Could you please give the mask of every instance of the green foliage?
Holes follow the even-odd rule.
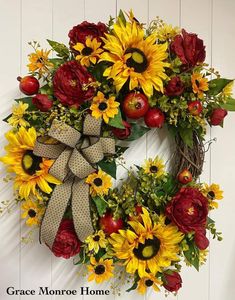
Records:
[[[98,162],[98,166],[105,172],[111,176],[115,179],[116,179],[116,172],[117,170],[116,161],[113,159],[109,161],[110,160],[103,159],[102,161]]]
[[[32,97],[22,97],[24,98],[15,99],[15,100],[17,103],[22,102],[28,104],[28,109],[26,110],[30,111],[37,110],[37,108],[33,105],[32,101]]]
[[[64,63],[64,59],[58,58],[52,58],[48,60],[54,65],[54,69],[56,69],[61,65]]]
[[[135,281],[133,285],[128,289],[127,288],[126,292],[131,292],[132,290],[136,290],[138,285],[139,284]]]
[[[41,87],[40,86],[39,93],[43,94],[47,94],[48,96],[52,96],[53,95],[53,91],[52,87],[47,84],[45,85]]]
[[[219,105],[222,106],[220,107],[229,111],[235,111],[235,99],[231,97],[227,97],[226,99],[226,103]]]
[[[150,128],[140,125],[136,123],[131,123],[131,132],[130,136],[126,139],[124,140],[129,141],[133,141],[141,137],[147,132],[151,129]]]
[[[118,114],[113,117],[115,118],[111,118],[110,117],[109,122],[108,124],[113,127],[123,129],[125,129],[125,126],[123,125],[121,113],[120,109],[118,109]]]
[[[65,58],[65,59],[69,57],[70,53],[68,47],[62,43],[58,43],[58,42],[47,39],[47,41],[52,48],[57,54],[58,57]]]
[[[99,216],[101,216],[105,213],[107,206],[107,205],[106,201],[102,198],[98,196],[92,198],[96,206]]]
[[[188,244],[189,248],[188,250],[183,252],[185,257],[190,264],[195,267],[196,270],[199,271],[200,262],[199,257],[199,249],[198,249],[193,241],[189,241]]]
[[[208,93],[213,96],[215,96],[222,92],[222,91],[226,86],[228,84],[233,81],[233,80],[222,78],[216,78],[218,79],[214,79],[208,82],[209,84],[209,89]]]
[[[124,25],[125,27],[126,23],[126,19],[124,14],[122,10],[119,11],[118,20],[119,18]]]
[[[190,126],[190,128],[181,128],[183,127],[179,128],[179,132],[180,136],[185,144],[191,148],[193,147],[193,130]]]

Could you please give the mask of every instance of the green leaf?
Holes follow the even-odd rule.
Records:
[[[129,141],[133,141],[139,138],[144,135],[144,134],[150,130],[150,128],[134,123],[131,123],[131,135],[126,139],[124,140]]]
[[[59,57],[68,58],[69,56],[69,49],[66,47],[67,46],[61,43],[58,43],[58,42],[47,39],[47,41],[55,52],[56,52]]]
[[[110,117],[109,122],[108,124],[113,127],[123,129],[125,129],[125,126],[123,125],[121,113],[120,109],[118,109],[118,114],[113,117],[115,118],[111,118]]]
[[[11,114],[9,115],[5,118],[1,121],[3,121],[7,123],[8,123],[8,119],[13,115]]]
[[[107,207],[107,203],[104,200],[104,199],[98,196],[92,198],[96,206],[98,213],[100,217],[105,213]]]
[[[193,147],[193,129],[191,128],[180,128],[179,130],[180,136],[185,144],[191,148]]]
[[[116,161],[114,160],[111,161],[103,160],[97,163],[100,168],[105,172],[111,176],[115,179],[116,179],[116,172],[117,170]]]
[[[226,103],[219,105],[222,106],[220,107],[229,111],[235,111],[235,99],[231,97],[228,97]]]
[[[55,69],[56,69],[61,65],[64,63],[64,59],[58,58],[52,58],[48,60],[52,63],[53,63]]]
[[[213,220],[209,217],[207,217],[207,225],[214,224],[216,222]]]
[[[116,145],[115,148],[115,157],[118,157],[124,153],[129,147],[125,147]]]
[[[199,250],[195,245],[193,242],[189,243],[188,242],[189,250],[185,251],[184,250],[184,254],[189,263],[193,265],[198,272],[199,270]]]
[[[39,89],[40,94],[41,93],[42,94],[53,95],[53,91],[52,87],[51,87],[47,84],[43,86]]]
[[[226,85],[233,81],[233,80],[222,78],[216,78],[218,79],[214,79],[208,82],[209,84],[209,92],[207,92],[211,95],[215,95],[214,96],[219,94],[224,89]]]
[[[124,25],[125,27],[126,25],[126,19],[124,14],[122,10],[119,11],[118,20],[119,18]]]
[[[138,284],[139,283],[135,282],[134,283],[130,288],[125,291],[128,292],[129,292],[136,289],[138,285]]]
[[[26,97],[22,98],[16,99],[15,100],[18,104],[20,101],[24,103],[28,104],[28,109],[26,110],[31,111],[37,109],[33,104],[32,101],[32,97]]]

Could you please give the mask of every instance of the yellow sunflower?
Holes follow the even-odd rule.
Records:
[[[146,160],[144,166],[143,165],[144,173],[156,178],[158,178],[164,175],[165,173],[165,166],[162,159],[161,159],[157,156],[154,160],[150,158],[151,159]]]
[[[95,258],[91,256],[90,261],[91,265],[88,265],[88,270],[91,274],[89,275],[88,280],[89,281],[95,280],[97,284],[98,283],[102,283],[103,281],[108,280],[112,277],[113,277],[113,268],[114,270],[113,264],[113,260],[111,259],[107,259],[103,260],[102,258],[97,262]]]
[[[12,115],[8,120],[8,122],[11,126],[16,127],[20,126],[25,127],[31,125],[23,118],[25,113],[28,108],[28,104],[21,101],[19,103],[13,106],[12,111]]]
[[[50,62],[48,57],[51,51],[51,50],[36,49],[34,53],[32,53],[28,56],[29,60],[29,64],[27,66],[30,72],[35,73],[37,70],[40,76],[44,74],[45,73],[47,73],[49,68],[53,67],[53,64]]]
[[[142,222],[134,221],[129,221],[128,223],[133,229],[119,230],[119,233],[113,233],[109,240],[113,248],[114,254],[117,258],[124,261],[123,263],[126,267],[126,271],[131,274],[133,274],[137,271],[140,278],[148,276],[148,272],[155,276],[157,272],[162,270],[162,269],[170,266],[172,261],[178,261],[179,259],[178,254],[180,250],[179,244],[182,240],[184,236],[181,232],[179,232],[177,227],[173,225],[164,225],[160,223],[153,223],[147,210],[143,207],[143,214],[141,214]]]
[[[43,214],[44,214],[45,208],[44,208],[40,205],[37,203],[36,203],[30,199],[28,199],[22,203],[21,208],[23,211],[22,215],[20,216],[24,219],[27,219],[25,223],[29,226],[35,225],[39,225]]]
[[[145,38],[145,34],[143,29],[137,21],[123,23],[119,18],[118,21],[114,26],[112,34],[106,34],[106,36],[103,40],[105,44],[103,48],[107,50],[101,54],[101,61],[107,61],[113,64],[105,70],[104,75],[109,79],[113,79],[118,93],[125,83],[129,80],[129,89],[132,90],[138,87],[142,88],[145,94],[149,97],[153,95],[153,89],[163,92],[163,80],[167,79],[164,68],[170,65],[164,61],[167,59],[167,43],[156,45],[156,35],[152,34]]]
[[[218,203],[214,200],[222,200],[223,198],[223,192],[218,184],[212,184],[210,185],[204,184],[202,191],[202,192],[206,198],[207,196],[208,202],[209,200],[209,205],[211,209],[218,208]]]
[[[203,76],[202,74],[198,73],[193,73],[191,77],[192,89],[193,87],[193,92],[198,95],[198,98],[201,99],[203,98],[203,93],[209,89],[208,84],[208,79],[204,77]]]
[[[52,188],[50,187],[49,183],[55,184],[59,184],[61,182],[48,173],[48,171],[54,161],[34,156],[33,151],[36,139],[36,131],[33,127],[28,129],[23,128],[25,127],[20,127],[17,132],[10,131],[5,135],[9,143],[5,148],[7,154],[3,157],[0,158],[0,160],[8,166],[8,171],[16,174],[15,181],[15,187],[18,191],[21,198],[28,199],[31,193],[40,199],[40,196],[36,188],[38,188],[42,191],[48,194],[52,192]]]
[[[106,248],[107,243],[107,239],[105,237],[104,231],[100,230],[98,232],[94,234],[87,237],[85,241],[88,245],[89,252],[90,251],[94,250],[95,253],[98,253],[99,249],[102,248]]]
[[[162,281],[161,281],[151,274],[146,274],[146,276],[141,278],[140,279],[138,282],[137,291],[141,294],[145,294],[148,288],[151,287],[157,292],[161,291],[160,290],[158,286],[158,285],[162,285]]]
[[[89,175],[86,180],[86,184],[87,182],[90,186],[90,192],[92,196],[101,195],[107,195],[109,190],[111,187],[112,186],[111,177],[101,170],[99,170],[98,173],[94,173]]]
[[[120,104],[119,102],[115,101],[115,97],[113,96],[109,97],[111,98],[106,99],[104,94],[102,92],[98,91],[97,95],[94,97],[91,105],[90,108],[92,112],[92,116],[96,118],[97,119],[102,117],[106,124],[107,123],[109,122],[109,118],[114,118],[114,116],[118,114],[118,108]]]
[[[90,63],[95,64],[98,62],[96,61],[100,58],[100,54],[104,51],[99,47],[101,46],[101,42],[98,42],[96,38],[94,38],[88,37],[85,42],[85,46],[83,43],[77,43],[73,48],[79,52],[75,59],[79,61],[81,65],[88,67],[90,66]]]

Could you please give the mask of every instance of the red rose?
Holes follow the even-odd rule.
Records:
[[[32,98],[32,102],[39,110],[43,112],[47,112],[53,105],[53,101],[51,99],[50,100],[46,94],[37,94]]]
[[[189,187],[181,188],[181,189],[172,199],[168,204],[166,208],[166,214],[169,219],[178,226],[179,230],[185,233],[191,232],[200,230],[205,227],[207,219],[208,211],[208,201],[198,189]]]
[[[164,274],[163,285],[165,289],[171,292],[176,292],[181,288],[182,284],[182,279],[179,273],[175,272],[170,273],[172,274],[168,274],[166,273]]]
[[[220,125],[228,113],[227,110],[221,108],[217,108],[213,110],[211,115],[210,118],[210,124],[214,126]]]
[[[85,44],[86,39],[88,36],[92,38],[96,38],[98,40],[96,41],[102,42],[101,37],[104,37],[104,35],[107,31],[107,28],[105,24],[101,22],[97,23],[99,24],[90,23],[86,21],[85,21],[80,24],[76,26],[73,27],[70,31],[68,35],[70,39],[70,46],[71,48],[79,42]]]
[[[94,80],[88,72],[86,68],[80,65],[75,61],[69,61],[58,68],[53,79],[54,94],[59,100],[63,105],[73,106],[77,107],[85,101],[91,100],[94,96],[95,92],[94,88],[90,86],[86,88],[83,87]]]
[[[127,122],[123,120],[123,122],[122,120],[124,127],[125,125],[125,129],[113,128],[112,127],[112,132],[114,135],[115,136],[119,139],[126,139],[131,133],[131,125]]]
[[[168,96],[179,96],[183,93],[184,89],[184,85],[179,76],[174,76],[176,77],[171,78],[169,82],[168,82],[166,87],[165,88],[165,94]]]
[[[188,33],[183,29],[182,31],[182,35],[180,34],[176,36],[175,37],[171,44],[171,49],[180,59],[183,65],[184,69],[185,69],[193,67],[199,63],[200,63],[204,62],[206,54],[205,49],[205,47],[203,43],[203,40],[199,39],[197,35],[193,33]]]
[[[201,250],[205,250],[209,245],[209,241],[206,236],[206,231],[204,228],[201,230],[196,231],[194,238],[195,243],[197,247]]]
[[[80,251],[80,241],[79,241],[74,229],[73,221],[68,219],[64,219],[61,223],[57,233],[56,238],[53,245],[52,250],[55,256],[60,257],[67,259],[79,253]]]

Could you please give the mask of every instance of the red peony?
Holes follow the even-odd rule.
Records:
[[[180,96],[184,91],[184,85],[179,76],[174,76],[176,77],[171,78],[169,82],[168,82],[166,87],[165,88],[165,94],[168,96]]]
[[[193,67],[200,63],[204,62],[206,56],[205,47],[202,40],[198,38],[197,34],[191,33],[187,33],[183,28],[182,33],[182,35],[180,34],[176,36],[175,37],[171,44],[171,48],[172,52],[176,54],[180,59],[185,69]]]
[[[206,236],[206,229],[202,228],[204,229],[196,231],[194,238],[195,243],[197,247],[201,250],[205,250],[209,245],[209,241]]]
[[[74,229],[73,221],[69,219],[63,219],[61,223],[58,231],[52,248],[52,252],[53,252],[55,256],[60,257],[67,259],[73,256],[74,256],[80,252],[80,241],[79,241]]]
[[[172,274],[164,274],[164,281],[163,285],[165,289],[171,292],[176,292],[181,288],[182,284],[182,279],[179,273],[175,272],[170,273]]]
[[[84,88],[84,86],[93,81],[92,76],[88,72],[86,68],[80,65],[75,61],[69,61],[58,68],[53,79],[54,94],[59,100],[63,105],[73,106],[77,107],[85,101],[91,100],[96,92],[92,86]]]
[[[227,110],[221,108],[217,108],[213,110],[211,115],[210,118],[210,124],[214,126],[220,125],[228,113]]]
[[[71,49],[75,44],[79,42],[85,44],[86,39],[88,36],[92,38],[96,38],[98,40],[96,41],[102,42],[101,37],[104,37],[104,35],[107,31],[107,28],[105,24],[101,22],[97,23],[99,24],[90,23],[86,21],[85,21],[80,24],[76,26],[73,27],[70,31],[68,35],[70,39],[70,45]]]
[[[123,120],[123,122],[122,120],[124,127],[125,125],[125,129],[113,128],[112,127],[112,132],[114,135],[115,136],[119,139],[126,139],[131,133],[131,125],[127,122]]]
[[[44,112],[48,112],[46,111],[50,110],[53,105],[53,101],[51,99],[50,100],[46,94],[37,94],[32,98],[32,102],[40,111]]]
[[[191,232],[200,230],[205,227],[207,219],[208,211],[208,201],[198,189],[189,187],[181,188],[181,189],[172,199],[169,203],[166,208],[166,214],[169,219],[178,226],[179,230],[185,233]]]

